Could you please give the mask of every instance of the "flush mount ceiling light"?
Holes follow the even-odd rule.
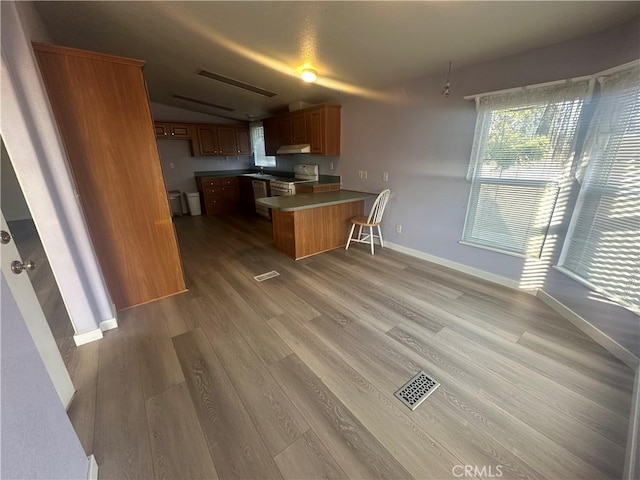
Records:
[[[311,83],[316,81],[317,77],[317,72],[314,70],[309,68],[305,68],[301,73],[301,77],[304,82]]]

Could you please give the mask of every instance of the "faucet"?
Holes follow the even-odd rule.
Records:
[[[264,174],[264,169],[261,165],[260,170],[259,174],[260,172],[260,174]]]

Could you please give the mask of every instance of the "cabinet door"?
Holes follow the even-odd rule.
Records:
[[[265,150],[267,156],[275,156],[277,151],[281,144],[279,139],[278,122],[277,117],[269,117],[262,121],[264,130]]]
[[[218,155],[219,153],[217,132],[215,127],[211,126],[198,126],[197,129],[198,133],[199,145],[199,150],[201,155]]]
[[[167,138],[169,135],[170,126],[167,124],[159,123],[155,122],[157,123],[154,123],[155,131],[156,138]]]
[[[191,139],[191,128],[187,125],[179,125],[175,124],[170,126],[170,137],[176,139]]]
[[[218,146],[218,155],[236,155],[237,153],[235,127],[217,126]]]
[[[287,115],[283,115],[285,116],[278,117],[278,133],[279,141],[280,145],[289,145],[293,144],[292,132],[292,128],[291,117]]]
[[[309,142],[311,146],[311,153],[320,154],[324,154],[324,110],[319,109],[317,110],[313,110],[307,113],[310,129],[310,135]]]
[[[292,144],[304,144],[309,143],[309,139],[306,118],[304,111],[299,113],[290,114]]]
[[[237,155],[251,155],[252,151],[249,128],[241,127],[236,127]]]

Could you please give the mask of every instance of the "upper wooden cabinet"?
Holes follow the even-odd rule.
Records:
[[[144,62],[74,49],[34,43],[34,49],[55,119],[62,138],[91,237],[108,289],[117,308],[122,309],[185,291],[183,271],[155,137],[150,107],[142,69]]]
[[[193,135],[193,126],[189,124],[182,124],[159,122],[154,122],[156,138],[177,139],[192,139]]]
[[[236,137],[237,155],[252,155],[252,148],[250,136],[250,131],[248,127],[236,127]]]
[[[279,134],[278,117],[269,117],[262,120],[264,132],[265,152],[267,156],[275,156],[278,149],[280,145],[279,140]]]
[[[174,139],[186,139],[192,141],[193,156],[220,156],[243,155],[251,155],[252,151],[248,126],[235,125],[195,124],[181,124],[165,122],[155,122],[155,133],[157,138]]]
[[[311,154],[326,156],[336,156],[340,154],[340,106],[334,105],[322,105],[292,112],[268,118],[263,120],[266,151],[267,155],[275,155],[278,148],[283,145],[302,144],[311,144]]]

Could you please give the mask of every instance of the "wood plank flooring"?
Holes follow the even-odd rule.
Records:
[[[258,217],[186,217],[175,218],[189,292],[119,313],[120,329],[106,332],[103,341],[77,348],[65,341],[60,345],[78,392],[68,412],[87,452],[97,455],[100,478],[306,478],[388,478],[453,479],[465,464],[502,472],[502,479],[621,479],[633,380],[632,371],[537,299],[384,248],[372,257],[364,244],[295,262],[274,249],[270,223]],[[408,410],[392,394],[420,369],[428,372],[442,384],[416,411]],[[281,275],[258,284],[252,276],[276,269]]]

